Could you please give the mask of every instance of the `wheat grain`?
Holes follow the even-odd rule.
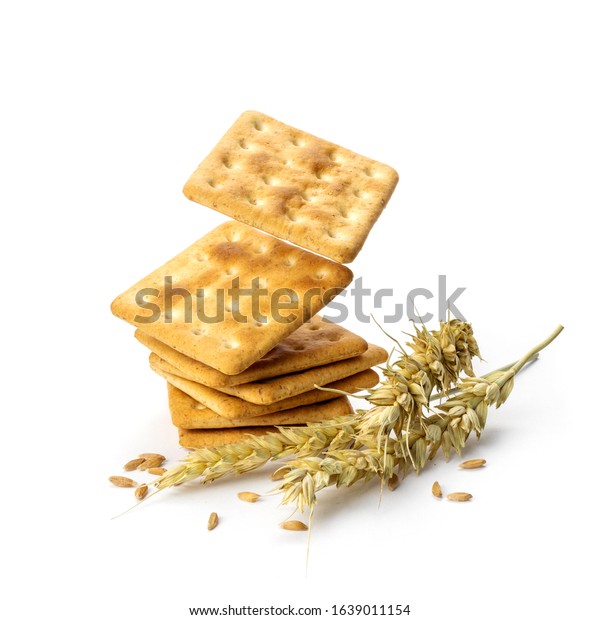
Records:
[[[145,498],[148,492],[148,487],[146,484],[142,484],[136,488],[134,493],[136,498],[139,500],[141,500]]]
[[[216,512],[212,512],[209,517],[208,521],[207,528],[210,531],[216,528],[218,524],[219,520],[218,514]]]
[[[252,492],[241,492],[237,494],[237,495],[239,499],[245,502],[254,503],[260,498],[260,495]]]
[[[108,478],[112,484],[118,487],[136,487],[137,483],[130,478],[122,476],[112,476]]]
[[[160,467],[165,460],[165,456],[157,455],[145,459],[138,467],[139,470],[146,470],[155,468]]]
[[[127,462],[122,468],[126,471],[132,471],[138,468],[138,466],[142,464],[143,463],[145,459],[143,458],[137,458]]]
[[[431,492],[436,498],[440,498],[443,496],[441,487],[438,481],[435,481],[432,486]]]
[[[292,531],[304,531],[308,530],[308,526],[304,523],[300,521],[296,520],[289,520],[284,522],[280,525],[282,529]]]
[[[473,497],[470,493],[462,492],[455,492],[447,494],[447,498],[449,501],[462,502],[470,501]]]
[[[160,458],[162,461],[166,461],[166,457],[161,454],[157,453],[143,453],[138,455],[141,459],[142,458],[146,460],[151,459],[157,458],[156,459]]]
[[[487,461],[484,459],[470,459],[472,460],[467,460],[459,464],[459,467],[463,469],[474,469],[483,467]]]

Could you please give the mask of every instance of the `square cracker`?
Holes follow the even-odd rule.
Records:
[[[174,420],[188,419],[193,416],[196,421],[195,429],[232,428],[251,425],[256,426],[293,425],[319,421],[345,415],[351,415],[353,411],[347,397],[340,397],[321,403],[301,406],[262,416],[253,417],[250,421],[246,418],[237,419],[225,418],[200,404],[187,394],[167,383],[168,389],[169,407]]]
[[[224,387],[247,383],[280,375],[292,373],[357,356],[365,352],[368,346],[365,340],[352,332],[317,315],[297,329],[246,370],[236,375],[228,375],[182,354],[139,329],[135,333],[136,338],[153,352],[173,367],[172,373],[205,385],[219,389]]]
[[[386,361],[388,357],[386,350],[375,345],[369,345],[368,350],[360,356],[310,369],[301,372],[275,377],[266,380],[247,383],[241,385],[220,387],[219,391],[240,398],[245,401],[261,405],[267,405],[314,389],[315,385],[322,386],[355,374]],[[151,365],[161,370],[193,381],[192,377],[187,376],[155,354],[151,354],[150,359]]]
[[[207,447],[214,447],[243,441],[249,434],[256,435],[262,435],[272,432],[277,432],[277,428],[273,426],[245,427],[210,429],[179,429],[179,440],[182,447],[193,449]],[[297,409],[310,409],[312,417],[316,415],[316,419],[306,421],[317,421],[330,419],[339,416],[350,415],[354,412],[347,398],[343,397],[307,407]],[[275,424],[289,426],[299,424],[272,422]],[[270,415],[274,420],[278,414]]]
[[[212,448],[237,443],[243,441],[250,435],[260,436],[265,435],[270,432],[277,432],[277,428],[273,426],[265,426],[261,427],[246,427],[215,429],[207,429],[195,430],[179,429],[179,442],[181,446],[188,449],[207,448]]]
[[[276,236],[343,263],[351,262],[361,249],[368,234],[389,200],[398,181],[398,174],[393,168],[284,124],[259,112],[247,111],[242,114],[188,180],[183,191],[188,198]]]
[[[116,298],[111,305],[112,312],[178,351],[226,374],[238,374],[254,363],[322,308],[352,280],[352,273],[348,268],[269,236],[243,224],[231,221],[219,226]],[[277,317],[272,302],[277,291],[285,293],[278,301],[298,307],[287,310],[279,309]],[[230,296],[235,283],[242,289],[256,293],[240,296],[237,306]],[[167,295],[167,277],[171,277],[171,294]]]
[[[152,366],[153,370],[165,379],[172,385],[178,388],[209,409],[222,416],[232,419],[252,418],[304,405],[330,400],[336,395],[324,390],[316,389],[267,405],[259,405],[247,402],[219,391],[171,374]],[[366,370],[323,387],[335,389],[348,393],[354,393],[372,387],[378,383],[378,374],[372,370]],[[194,428],[197,423],[195,416],[183,419],[172,419],[175,426],[186,428]]]

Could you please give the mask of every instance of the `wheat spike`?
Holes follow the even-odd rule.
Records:
[[[502,369],[481,377],[468,377],[460,382],[459,387],[461,391],[439,406],[433,415],[421,418],[418,424],[414,421],[409,428],[403,428],[397,440],[390,437],[382,444],[379,437],[361,435],[358,449],[329,449],[323,457],[299,458],[288,462],[290,469],[284,476],[278,490],[283,494],[282,503],[295,503],[300,511],[307,507],[313,513],[318,491],[328,486],[349,486],[361,480],[365,481],[375,475],[385,480],[390,480],[396,467],[403,469],[405,475],[412,467],[418,472],[424,467],[427,460],[434,458],[441,445],[447,459],[453,450],[460,454],[470,434],[474,431],[478,436],[485,426],[489,405],[500,407],[507,399],[514,385],[514,376],[563,330],[560,325],[548,338],[507,369]]]

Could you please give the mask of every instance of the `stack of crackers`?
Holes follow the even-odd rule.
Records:
[[[352,281],[353,273],[341,263],[353,260],[392,193],[399,177],[391,168],[293,128],[257,112],[246,112],[238,119],[187,182],[183,191],[189,198],[235,218],[214,229],[116,298],[111,307],[114,314],[136,326],[135,337],[150,350],[150,367],[166,380],[172,421],[179,430],[180,444],[189,448],[233,443],[249,433],[262,434],[279,425],[299,425],[352,413],[350,402],[338,392],[353,393],[374,386],[379,378],[373,367],[387,360],[386,351],[316,314]]]

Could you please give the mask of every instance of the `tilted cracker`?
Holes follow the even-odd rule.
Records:
[[[343,263],[351,262],[361,249],[369,232],[386,205],[398,181],[398,174],[393,168],[287,125],[256,111],[247,111],[241,115],[188,180],[183,191],[188,198],[276,236]]]
[[[111,305],[112,312],[117,316],[139,327],[152,336],[184,354],[226,374],[238,374],[250,366],[317,312],[351,281],[352,273],[348,268],[290,245],[238,222],[226,222],[209,233],[116,298]],[[282,289],[297,297],[298,309],[279,310],[279,319],[273,314],[272,295]],[[241,289],[252,290],[254,282],[266,294],[240,297],[238,307],[231,303],[229,292],[235,282]],[[166,277],[172,277],[172,310],[165,303]],[[143,301],[141,291],[147,293],[146,302],[155,305],[143,309],[139,304]],[[209,322],[208,317],[219,317],[220,307],[223,311],[222,321]],[[290,298],[284,295],[279,301],[290,302]],[[199,310],[203,311],[204,317],[198,317]],[[240,317],[248,318],[246,322],[241,322]],[[189,297],[180,291],[188,291]]]
[[[270,404],[314,389],[315,385],[322,386],[352,375],[372,367],[385,361],[388,356],[384,349],[375,345],[369,345],[368,350],[360,356],[321,366],[296,373],[275,377],[270,379],[233,386],[228,386],[217,388],[222,392],[252,403],[264,405]],[[167,362],[156,355],[151,353],[150,359],[151,365],[171,374],[192,380],[192,377],[186,376]]]
[[[164,378],[171,384],[188,394],[202,405],[222,416],[233,419],[248,418],[269,414],[299,406],[330,400],[335,394],[324,390],[316,389],[267,405],[259,405],[247,402],[240,399],[165,372],[152,366],[155,372]],[[353,393],[376,385],[378,381],[378,374],[372,370],[366,370],[354,375],[329,384],[325,387],[336,389],[349,393]],[[194,428],[196,423],[194,416],[184,419],[172,419],[175,426],[181,427]]]
[[[268,433],[278,431],[275,427],[266,426],[262,427],[245,427],[225,429],[212,429],[191,431],[183,429],[179,429],[179,442],[181,446],[188,449],[207,448],[237,443],[244,440],[250,435],[264,435]]]
[[[353,410],[347,397],[338,397],[325,402],[301,406],[286,410],[261,416],[253,417],[250,421],[248,418],[232,419],[223,417],[200,404],[187,394],[172,385],[168,384],[169,406],[174,423],[179,420],[194,419],[195,423],[194,429],[231,428],[250,425],[255,426],[290,425],[301,424],[329,419],[340,416],[353,414]]]
[[[224,387],[257,381],[284,374],[288,374],[358,356],[367,350],[367,342],[359,336],[341,326],[328,321],[317,314],[279,343],[264,356],[238,375],[227,375],[187,356],[138,329],[135,333],[136,338],[143,344],[174,367],[173,373],[217,389]]]

